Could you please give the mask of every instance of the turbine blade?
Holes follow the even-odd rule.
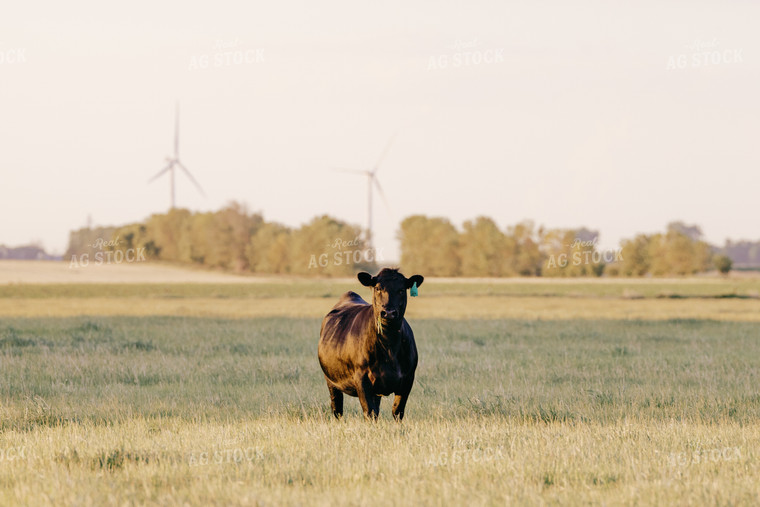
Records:
[[[174,149],[174,153],[175,159],[178,158],[178,153],[179,139],[178,141],[179,133],[179,104],[177,101],[175,112],[175,130]]]
[[[148,183],[150,183],[157,179],[165,173],[170,170],[172,166],[172,162],[170,162],[165,168],[158,172],[158,173],[148,180]]]
[[[391,137],[385,147],[379,158],[372,171],[373,174],[376,173],[380,166],[380,165],[387,155],[398,133],[399,132],[395,132]]]
[[[388,212],[392,215],[392,212],[389,204],[382,188],[377,178],[373,175],[372,178],[377,189],[378,190],[382,200]]]
[[[338,172],[351,173],[356,174],[360,174],[364,175],[368,173],[368,171],[362,170],[345,168],[337,167],[333,167],[331,171]]]
[[[181,162],[177,161],[177,165],[183,170],[188,177],[193,183],[201,194],[205,197],[207,196],[199,184],[194,178],[188,170],[183,166]]]

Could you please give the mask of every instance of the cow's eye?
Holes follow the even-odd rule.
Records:
[[[405,291],[403,290],[399,290],[398,293],[400,295],[404,294]]]

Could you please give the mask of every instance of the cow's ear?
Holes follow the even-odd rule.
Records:
[[[424,280],[424,277],[420,275],[413,275],[407,279],[406,286],[406,288],[410,288],[416,283],[417,287],[421,286]]]
[[[370,287],[374,287],[377,282],[377,278],[373,276],[366,272],[360,272],[357,276],[360,283],[364,286]]]

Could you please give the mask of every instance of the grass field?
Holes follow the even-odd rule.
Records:
[[[418,298],[410,300],[408,316],[416,334],[421,361],[403,425],[392,422],[389,399],[383,401],[378,423],[364,422],[356,399],[348,398],[344,420],[334,421],[316,354],[320,318],[343,290],[361,288],[346,281],[288,281],[248,284],[0,285],[0,504],[354,505],[359,504],[488,505],[520,504],[753,505],[760,502],[760,302],[757,298],[760,280],[717,280],[524,283],[425,282]]]

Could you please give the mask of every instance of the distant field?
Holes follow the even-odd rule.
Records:
[[[257,281],[252,277],[245,277],[199,269],[190,269],[167,264],[142,262],[98,265],[94,263],[87,266],[74,267],[69,261],[34,261],[0,260],[0,285],[6,284],[89,283],[116,283],[120,284],[141,283],[233,283],[242,282],[249,283]]]
[[[409,308],[409,318],[444,318],[459,319],[482,318],[547,319],[702,319],[744,321],[760,321],[760,279],[727,280],[686,280],[681,283],[666,281],[617,280],[537,282],[439,281],[430,278],[420,289],[420,295]],[[171,315],[240,318],[272,316],[301,317],[319,317],[324,315],[342,293],[352,290],[369,299],[369,291],[355,282],[344,280],[268,280],[255,283],[213,284],[196,283],[150,284],[58,284],[0,285],[0,316],[32,317],[37,316],[57,317],[83,315]]]
[[[73,504],[304,505],[503,505],[507,504],[754,505],[760,503],[760,321],[759,279],[538,281],[426,280],[407,312],[417,338],[421,361],[403,425],[390,421],[390,400],[383,400],[378,424],[363,421],[356,398],[348,398],[344,421],[334,421],[316,353],[320,319],[344,290],[367,291],[348,280],[260,280],[252,283],[0,284],[0,504]]]
[[[37,261],[14,261],[0,260],[0,297],[34,298],[39,297],[171,297],[182,298],[206,296],[219,298],[254,297],[335,297],[348,290],[358,290],[355,278],[309,278],[262,276],[245,276],[153,263],[119,264],[70,269],[67,262]],[[507,278],[501,279],[437,278],[427,277],[425,282],[426,288],[432,288],[431,296],[480,296],[603,297],[630,299],[658,297],[662,298],[701,297],[760,298],[760,276],[737,274],[727,278],[709,277],[677,279],[607,278]]]

